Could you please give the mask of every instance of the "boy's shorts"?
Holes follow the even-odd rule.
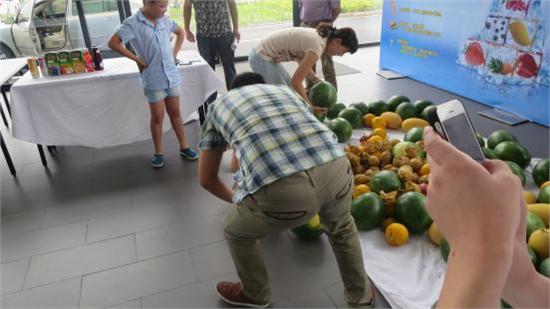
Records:
[[[171,88],[169,88],[161,90],[150,90],[144,89],[144,93],[147,98],[149,103],[151,104],[159,102],[167,97],[176,97],[180,96],[180,90],[179,85],[178,85]]]

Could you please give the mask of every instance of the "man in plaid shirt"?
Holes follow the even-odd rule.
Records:
[[[353,179],[350,164],[336,138],[330,130],[316,119],[299,96],[285,86],[265,85],[262,76],[255,73],[244,73],[234,79],[229,92],[212,104],[203,129],[200,146],[199,181],[206,190],[233,205],[224,223],[224,232],[241,282],[219,282],[215,288],[223,300],[233,305],[253,307],[266,307],[270,305],[269,279],[263,258],[259,250],[258,240],[271,233],[280,232],[304,224],[318,213],[333,248],[344,284],[346,301],[354,306],[367,306],[372,304],[372,292],[369,281],[364,269],[362,253],[356,227],[350,212],[350,207]],[[233,149],[239,162],[239,168],[235,177],[237,187],[235,192],[222,182],[218,175],[221,158],[228,145]]]

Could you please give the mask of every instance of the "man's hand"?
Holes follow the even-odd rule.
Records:
[[[314,106],[312,106],[312,111],[313,109],[314,114],[318,114],[325,113],[329,110],[328,109],[324,107]]]
[[[241,36],[240,32],[238,28],[235,28],[233,31],[233,33],[235,37],[237,40],[237,42],[240,42]]]
[[[144,69],[146,69],[148,65],[139,57],[135,57],[137,58],[135,59],[134,60],[138,66],[139,72],[142,73]]]
[[[187,30],[185,31],[186,35],[186,39],[190,42],[195,42],[195,37],[192,31],[191,30]]]

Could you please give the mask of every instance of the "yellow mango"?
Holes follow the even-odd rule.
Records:
[[[418,118],[409,118],[405,120],[404,120],[402,124],[401,125],[401,130],[405,132],[407,132],[411,129],[415,127],[424,127],[429,126],[429,124],[426,120]]]
[[[550,204],[544,203],[536,203],[534,204],[528,204],[527,206],[529,211],[533,212],[535,214],[542,219],[544,223],[547,228],[549,227],[550,215]]]
[[[531,40],[529,35],[528,30],[524,23],[523,23],[519,21],[515,21],[510,23],[509,28],[511,34],[515,41],[519,44],[523,46],[530,46],[531,44]]]
[[[391,129],[399,129],[402,123],[402,121],[401,117],[397,114],[393,112],[384,112],[379,116],[386,120],[387,124],[387,127]]]

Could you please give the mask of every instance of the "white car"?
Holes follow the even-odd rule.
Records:
[[[76,7],[76,0],[27,0],[21,7],[15,18],[4,20],[0,25],[0,59],[17,57],[36,56],[51,52],[85,47],[82,31]],[[117,0],[83,0],[82,2],[92,45],[96,45],[102,50],[108,50],[107,42],[120,23]],[[142,0],[129,0],[133,14],[142,6]]]

